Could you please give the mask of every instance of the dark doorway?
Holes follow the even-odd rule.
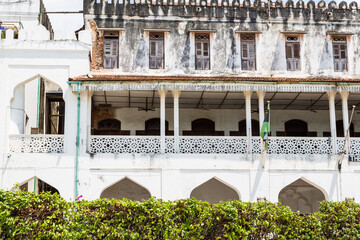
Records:
[[[47,94],[47,123],[46,134],[64,134],[65,111],[65,103],[63,99],[62,98],[62,93],[60,94]]]
[[[308,136],[308,126],[306,122],[301,120],[295,119],[294,120],[290,120],[286,122],[285,123],[285,130],[286,136]]]

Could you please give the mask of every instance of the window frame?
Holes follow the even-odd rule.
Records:
[[[164,32],[149,32],[149,69],[164,69],[165,67],[165,36]],[[156,44],[155,45],[155,55],[157,56],[152,56],[152,43]],[[162,52],[161,56],[158,56],[158,52],[159,46],[160,44],[162,47]],[[152,60],[155,61],[155,67],[152,67]],[[158,66],[158,60],[161,60],[161,62],[160,66]],[[155,37],[155,35],[161,35],[160,38]],[[153,38],[152,36],[153,34]]]
[[[256,64],[256,35],[254,34],[248,33],[250,34],[241,34],[240,37],[240,49],[241,53],[240,55],[241,65],[241,69],[245,71],[256,71],[257,67],[256,66],[257,62]],[[250,45],[254,45],[253,46],[254,51],[253,58],[251,56],[251,52],[249,47]],[[246,51],[248,56],[246,57],[243,56],[244,51],[244,47],[245,45],[247,49]],[[244,63],[246,62],[247,67],[245,69],[244,67]],[[251,61],[253,61],[253,64],[251,64]],[[253,67],[250,66],[253,65]],[[251,38],[253,39],[248,39]]]
[[[286,35],[285,38],[285,51],[286,65],[287,71],[301,71],[301,53],[300,36],[298,35]],[[288,56],[288,47],[292,48],[291,49],[291,57]],[[297,53],[298,57],[299,58],[294,57],[296,56],[295,49],[297,45],[298,51]]]
[[[348,52],[347,41],[346,36],[332,36],[332,40],[333,56],[334,72],[347,72],[348,70]],[[335,46],[339,47],[338,48],[338,53],[339,54],[335,54]],[[344,52],[345,54],[345,58],[342,58],[341,56],[341,52]],[[344,46],[345,50],[344,48],[342,51],[341,46]],[[339,58],[337,59],[336,60],[336,55],[338,55]],[[338,63],[339,68],[337,69],[336,67]]]
[[[210,33],[206,32],[201,32],[203,33],[195,33],[195,69],[198,70],[210,70],[211,68],[210,49],[211,51],[210,44]],[[204,45],[207,44],[207,56],[204,56],[204,49],[205,51]],[[202,54],[198,55],[198,44],[202,45],[200,50]],[[198,36],[202,36],[200,35],[207,36],[207,39],[198,39]],[[199,69],[198,64],[200,62],[201,62],[201,66]],[[209,63],[207,64],[206,65],[206,60]]]
[[[109,32],[104,31],[103,40],[103,68],[106,69],[118,69],[119,67],[119,32],[111,31],[107,31]],[[110,48],[110,53],[108,53],[106,52],[107,42],[110,42],[111,44]],[[107,63],[106,65],[105,62],[106,60],[110,60],[110,66],[113,66],[111,67],[106,67]],[[115,51],[113,50],[114,46],[116,47]],[[111,62],[114,61],[115,63]],[[113,43],[115,42],[116,44]]]

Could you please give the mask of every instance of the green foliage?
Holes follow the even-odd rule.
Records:
[[[0,239],[249,239],[360,239],[360,205],[353,202],[322,202],[319,212],[308,215],[301,215],[275,203],[266,202],[252,203],[237,201],[224,202],[213,205],[194,199],[185,199],[172,202],[166,202],[152,198],[143,202],[135,202],[128,200],[100,199],[93,201],[83,201],[67,202],[58,195],[47,193],[36,195],[25,192],[12,192],[0,191]]]

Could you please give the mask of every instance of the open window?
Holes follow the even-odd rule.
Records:
[[[106,69],[114,69],[119,67],[119,32],[115,31],[105,31],[104,34],[104,44],[103,63],[103,67]]]

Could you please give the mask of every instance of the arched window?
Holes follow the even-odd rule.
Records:
[[[240,199],[238,193],[232,188],[221,182],[215,178],[213,178],[197,187],[192,191],[190,196],[191,198],[193,197],[199,200],[206,201],[210,203],[211,204],[215,204],[221,201],[225,201],[238,200]]]
[[[285,132],[286,136],[308,136],[308,126],[306,122],[301,120],[295,119],[294,119],[286,122],[285,123]]]
[[[224,136],[224,131],[215,131],[215,122],[209,119],[204,118],[200,118],[200,119],[193,120],[191,126],[192,131],[183,131],[183,135],[188,136]]]
[[[136,133],[136,135],[148,135],[159,136],[160,134],[160,118],[153,118],[151,119],[147,119],[149,120],[145,121],[145,131],[141,130],[137,130]],[[166,135],[173,135],[173,131],[169,131],[169,126],[168,121],[165,120],[165,131]]]
[[[319,202],[325,200],[324,193],[319,189],[300,178],[282,189],[279,194],[278,198],[279,202],[283,205],[289,206],[293,211],[300,211],[301,213],[308,214],[314,212],[318,210],[320,205]]]
[[[121,127],[121,123],[119,120],[115,119],[105,119],[100,121],[99,120],[97,128],[94,133],[96,135],[119,135],[120,133]]]
[[[149,191],[143,187],[126,177],[118,182],[110,186],[104,190],[101,194],[100,198],[119,199],[127,198],[128,199],[135,201],[140,201],[148,199],[152,196],[151,195]]]
[[[203,119],[197,119],[193,121],[192,122],[192,130],[195,136],[196,135],[213,135],[213,134],[215,131],[215,122],[209,119],[201,118]]]
[[[246,126],[246,119],[239,121],[238,126],[239,131],[230,131],[230,136],[245,136],[247,135]],[[260,135],[259,126],[259,122],[256,120],[253,119],[251,120],[252,136],[258,136]]]

